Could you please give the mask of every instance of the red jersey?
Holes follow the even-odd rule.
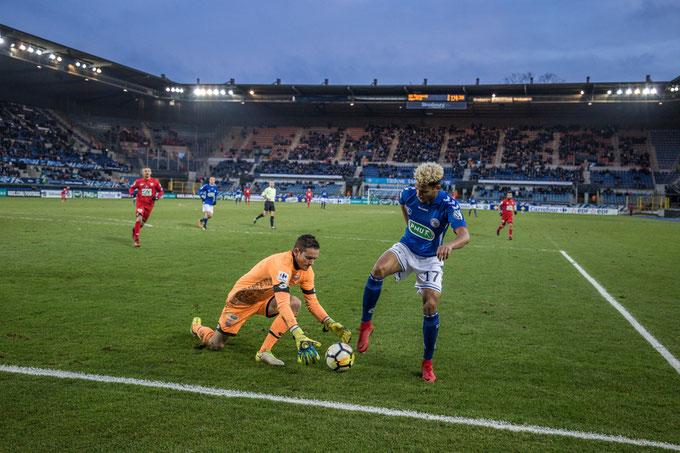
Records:
[[[501,201],[499,209],[501,210],[503,218],[504,217],[512,217],[515,209],[516,203],[514,199],[507,199],[507,198],[502,201]]]
[[[129,189],[129,192],[132,196],[137,188],[137,203],[146,204],[153,204],[156,199],[160,199],[164,192],[160,182],[154,178],[144,179],[146,178],[138,178]]]
[[[312,199],[313,197],[313,192],[310,190],[309,189],[306,193],[306,198],[308,199]]]
[[[248,187],[244,189],[244,193],[245,197],[250,197],[251,193],[250,188],[249,189]]]
[[[67,188],[65,188],[61,191],[61,195],[66,195],[69,191],[69,189]]]

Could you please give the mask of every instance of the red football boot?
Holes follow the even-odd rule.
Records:
[[[137,238],[134,243],[135,248],[136,247],[140,247],[141,246],[139,241]]]
[[[433,382],[437,379],[433,371],[433,364],[432,360],[429,360],[423,359],[422,364],[422,376],[424,381],[429,382]]]
[[[357,344],[357,348],[358,352],[363,353],[368,349],[369,345],[369,338],[374,329],[371,321],[369,320],[360,324],[359,334],[359,338]]]

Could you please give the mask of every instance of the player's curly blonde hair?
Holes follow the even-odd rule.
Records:
[[[436,185],[440,183],[444,176],[444,172],[443,167],[436,163],[430,163],[424,163],[420,165],[415,169],[414,173],[414,177],[417,182],[422,185]]]

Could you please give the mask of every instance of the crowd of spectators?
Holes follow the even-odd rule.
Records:
[[[498,167],[478,167],[473,169],[471,173],[470,178],[474,180],[485,179],[547,181],[559,181],[579,183],[584,181],[583,173],[580,168],[572,170],[561,167],[552,168],[546,165],[539,163],[530,163],[523,168],[519,168],[514,166]]]
[[[337,161],[332,163],[312,162],[283,161],[270,160],[259,162],[254,171],[259,174],[283,174],[316,175],[337,175],[345,177],[352,177],[357,169],[354,165],[347,163],[341,164]]]
[[[12,163],[0,161],[0,176],[19,177],[21,176],[21,174],[17,167],[15,167]]]
[[[652,172],[646,168],[638,169],[634,168],[629,170],[611,170],[591,171],[591,183],[605,186],[613,188],[624,188],[647,189],[653,188],[653,181]]]
[[[615,151],[611,140],[615,132],[614,128],[594,129],[581,129],[575,126],[571,126],[567,128],[561,128],[562,132],[559,147],[559,158],[561,164],[572,165],[577,165],[586,161],[592,162],[596,162],[602,165],[612,165],[615,161]]]
[[[399,141],[393,157],[394,162],[419,162],[438,161],[440,155],[445,132],[445,127],[435,128],[426,128],[407,125],[399,131]]]
[[[473,160],[485,163],[492,163],[498,147],[499,135],[499,131],[494,128],[487,128],[481,125],[472,124],[469,129],[458,129],[454,126],[451,126],[448,131],[449,135],[447,146],[447,161],[453,162]]]
[[[646,137],[642,136],[619,136],[619,143],[620,161],[622,166],[637,166],[645,168],[650,167],[650,160],[649,155],[646,149]]]
[[[224,160],[220,162],[215,166],[211,168],[211,174],[217,177],[238,178],[242,175],[249,173],[253,163],[245,160],[238,159],[234,160]]]
[[[503,164],[510,164],[520,167],[530,163],[539,163],[548,165],[552,165],[552,150],[548,148],[548,144],[553,141],[553,131],[549,129],[548,130],[531,128],[516,129],[516,128],[505,129],[504,148],[502,159]]]
[[[313,160],[322,161],[334,159],[339,147],[341,139],[344,134],[344,128],[337,131],[333,131],[328,134],[321,133],[316,131],[311,131],[300,138],[299,145],[289,153],[289,158],[300,160]]]
[[[394,126],[383,126],[367,125],[364,130],[364,134],[357,139],[348,136],[345,143],[342,160],[349,160],[360,161],[362,157],[366,156],[368,160],[375,162],[383,162],[387,160],[392,144],[395,139],[397,133],[398,127]]]

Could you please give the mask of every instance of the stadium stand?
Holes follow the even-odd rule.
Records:
[[[653,189],[654,184],[651,171],[645,169],[639,170],[635,169],[627,170],[608,170],[610,169],[601,170],[595,167],[591,171],[591,183],[598,184],[607,187],[616,189],[621,188],[648,189]]]
[[[364,128],[348,128],[343,154],[340,158],[345,161],[362,161],[365,157],[366,161],[377,162],[382,162],[386,161],[398,134],[398,127],[394,126],[382,126],[368,125]]]
[[[437,128],[439,129],[418,127],[408,125],[399,132],[399,140],[392,159],[396,162],[417,162],[438,161],[440,154],[444,135],[445,127]]]
[[[615,134],[615,130],[611,128],[601,129],[583,129],[577,126],[571,126],[567,128],[558,128],[561,132],[559,148],[559,154],[560,164],[565,165],[578,165],[585,162],[594,163],[601,165],[609,165],[615,161],[615,152],[612,138]]]
[[[669,169],[673,170],[677,168],[679,164],[680,150],[680,130],[676,129],[671,130],[667,129],[660,129],[655,130],[651,130],[650,133],[652,143],[656,151],[658,165],[660,169]]]

